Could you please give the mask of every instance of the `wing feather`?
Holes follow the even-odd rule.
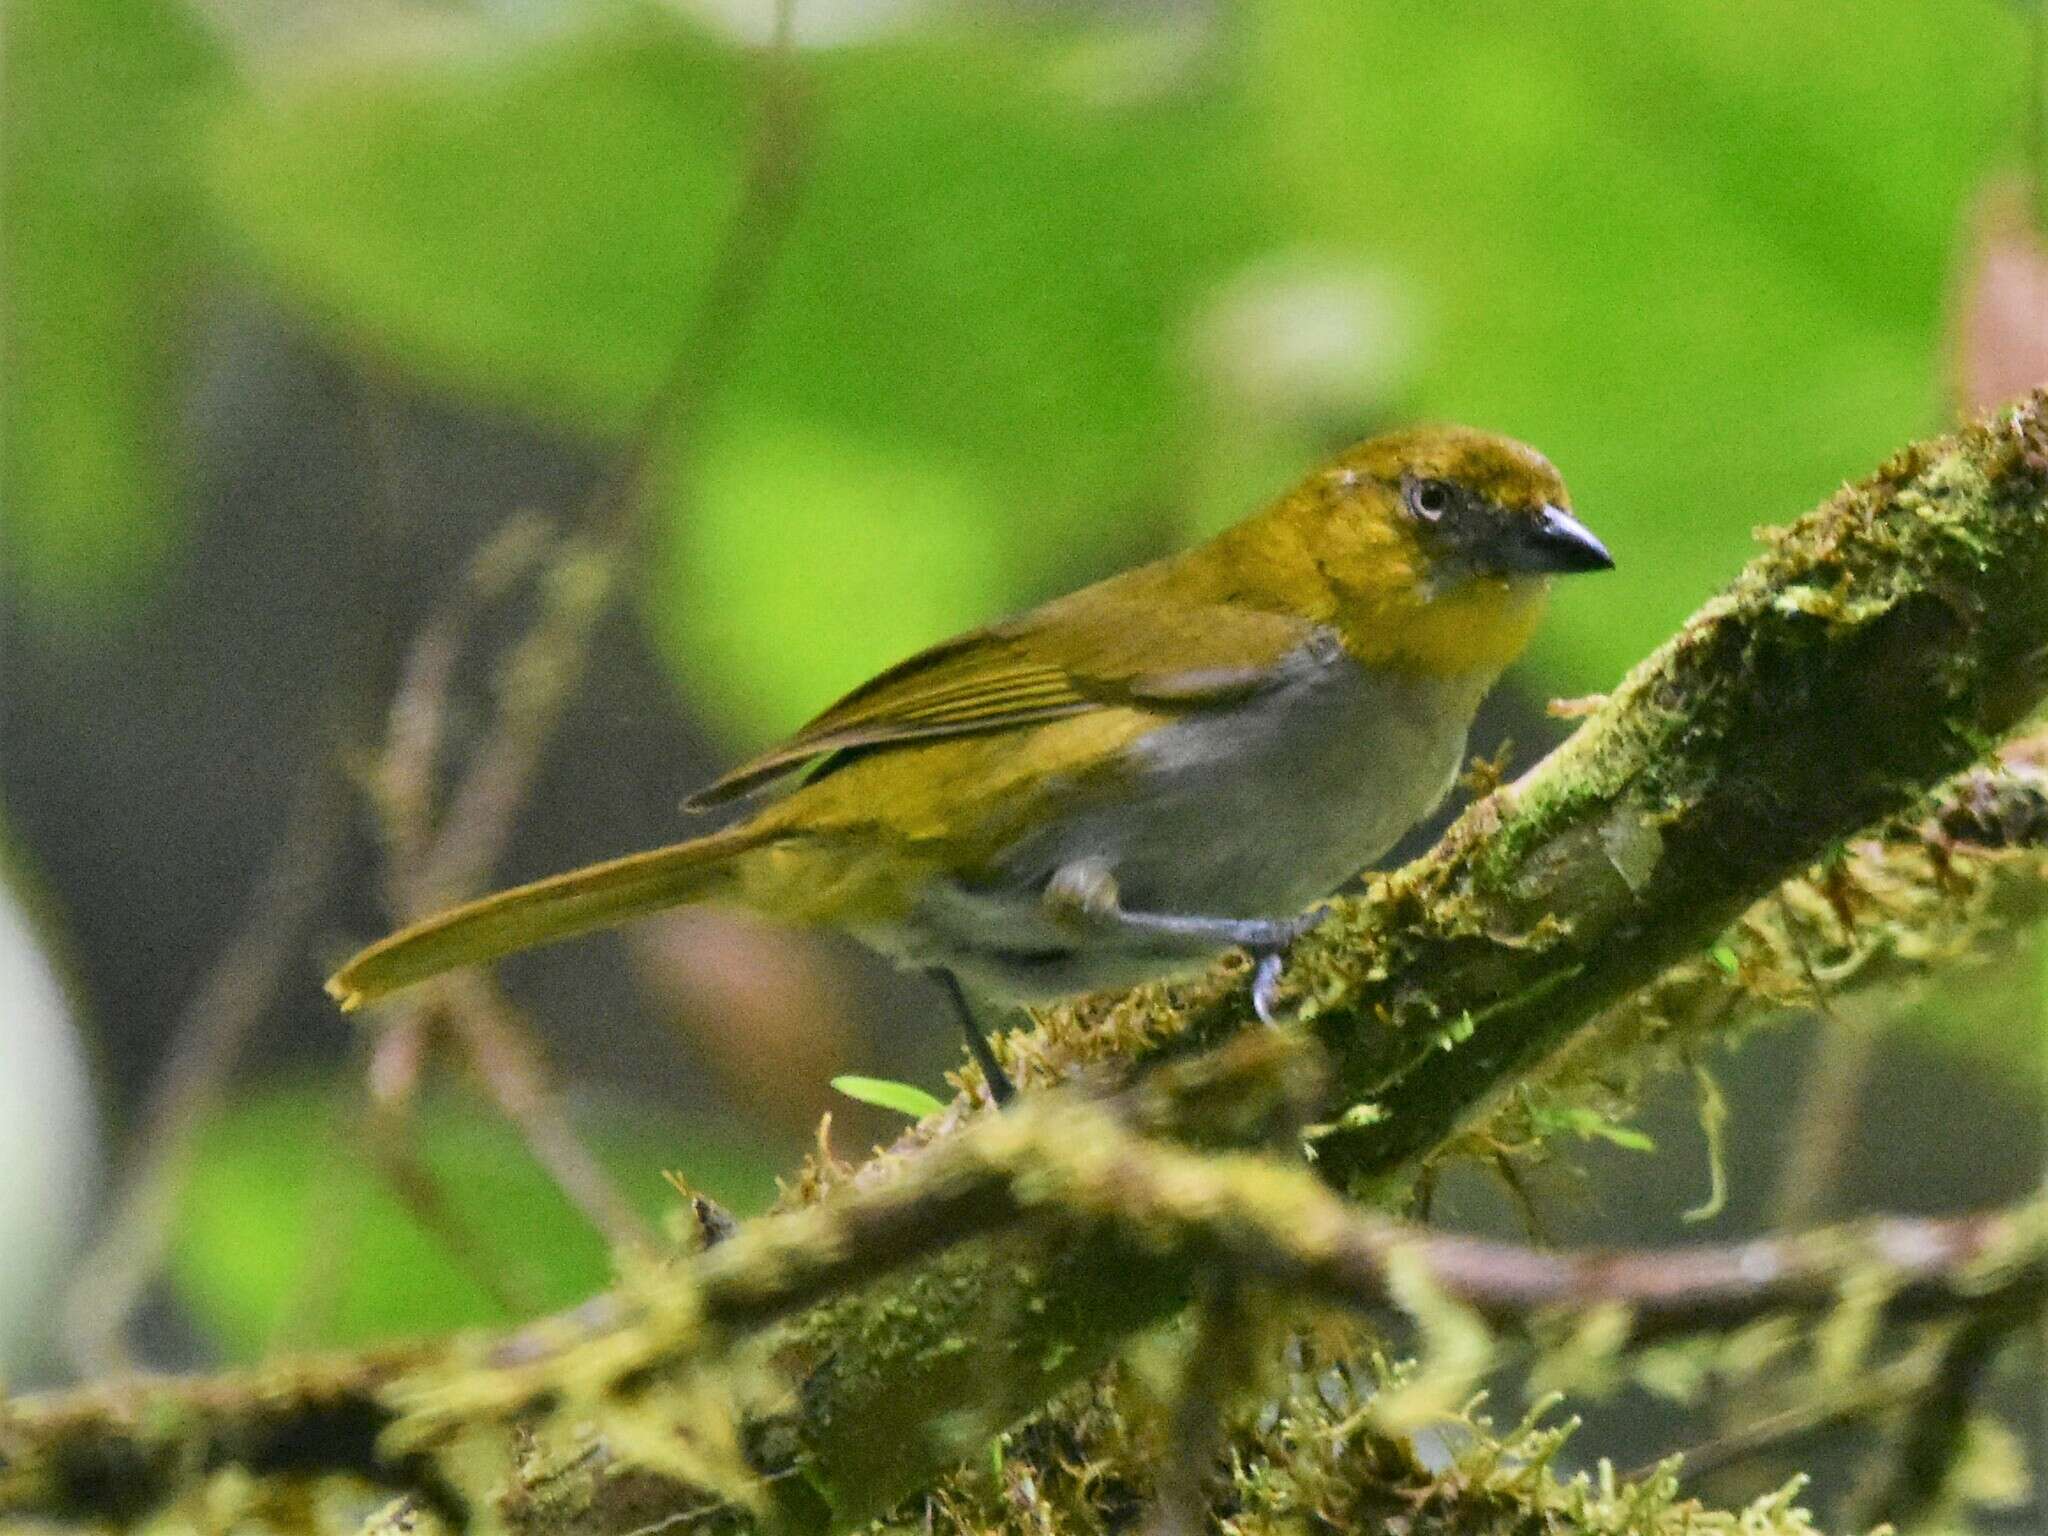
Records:
[[[1214,602],[1175,616],[1167,629],[1158,623],[1159,604],[1133,600],[1148,595],[1128,576],[1076,594],[1000,624],[967,632],[914,655],[853,690],[784,742],[742,764],[684,802],[687,810],[703,810],[744,796],[815,762],[846,752],[1024,727],[1107,707],[1136,706],[1176,712],[1221,706],[1253,695],[1273,683],[1285,658],[1310,639],[1313,626],[1290,615]]]

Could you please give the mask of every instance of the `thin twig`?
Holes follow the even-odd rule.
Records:
[[[143,1292],[159,1269],[170,1238],[177,1196],[187,1174],[201,1124],[220,1102],[231,1065],[300,952],[300,938],[324,898],[348,825],[349,786],[329,753],[311,758],[292,797],[283,832],[252,894],[241,925],[172,1026],[169,1050],[134,1142],[137,1161],[123,1177],[101,1231],[79,1263],[63,1308],[64,1330],[73,1362],[87,1373],[108,1373],[130,1365],[123,1332]]]
[[[2027,72],[2028,105],[2024,114],[2025,155],[2033,199],[2028,212],[2028,226],[2039,229],[2048,214],[2048,0],[2034,0],[2029,28],[2029,66]]]
[[[1894,1441],[1875,1464],[1876,1483],[1848,1523],[1858,1530],[1886,1524],[1909,1530],[1941,1502],[1966,1442],[1974,1404],[1985,1374],[2002,1345],[2033,1315],[2026,1310],[2002,1311],[1994,1307],[1964,1318],[1941,1350],[1930,1382],[1911,1399]]]
[[[284,1289],[269,1328],[262,1353],[268,1359],[328,1334],[348,1288],[352,1266],[347,1262],[360,1240],[366,1186],[358,1180],[363,1113],[361,1105],[335,1094],[324,1107],[327,1120],[321,1142],[321,1159],[308,1185],[308,1210],[320,1214],[309,1223],[294,1282]]]
[[[671,354],[672,364],[609,468],[569,521],[573,530],[548,567],[540,617],[504,659],[494,728],[471,756],[438,818],[430,805],[455,661],[479,597],[491,594],[477,573],[423,631],[407,659],[393,703],[390,738],[377,777],[394,912],[408,920],[473,892],[499,858],[553,731],[588,664],[593,636],[615,603],[624,556],[637,536],[656,449],[672,442],[679,482],[685,483],[702,416],[727,373],[788,229],[799,185],[801,120],[791,44],[792,0],[781,0],[774,39],[759,63],[756,129],[740,196],[701,292]],[[547,1084],[543,1052],[528,1025],[489,982],[460,976],[436,987],[427,1004],[445,1011],[458,1042],[487,1091],[568,1197],[614,1247],[647,1249],[653,1234],[574,1132]],[[506,562],[490,559],[481,568],[502,574]]]
[[[538,1163],[589,1223],[617,1248],[650,1251],[656,1246],[651,1228],[577,1134],[550,1082],[530,1024],[488,976],[472,972],[446,978],[440,984],[450,1001],[449,1020],[462,1042],[464,1053],[494,1102],[513,1124]]]
[[[1824,1216],[1855,1130],[1855,1111],[1866,1090],[1877,1059],[1880,1032],[1867,1024],[1845,1022],[1831,1008],[1821,1015],[1823,1025],[1800,1078],[1796,1100],[1789,1115],[1790,1143],[1778,1173],[1770,1225],[1777,1230],[1799,1229]]]
[[[756,121],[738,200],[702,285],[693,315],[672,351],[669,370],[649,400],[623,451],[587,503],[578,522],[585,528],[624,539],[643,495],[656,450],[665,436],[673,436],[684,455],[696,449],[700,422],[729,374],[742,336],[758,306],[798,205],[805,159],[803,103],[793,44],[795,0],[777,0],[769,43],[759,52],[755,94]]]
[[[428,862],[434,838],[436,773],[449,716],[454,673],[468,632],[481,610],[550,555],[555,545],[546,522],[522,514],[498,530],[471,557],[453,591],[432,612],[404,656],[386,713],[386,739],[368,783],[392,881],[390,898],[395,910],[408,911],[431,902],[433,893],[408,875]]]
[[[483,1236],[448,1196],[417,1144],[415,1107],[428,1060],[431,1034],[427,1007],[409,1008],[400,1024],[376,1040],[365,1076],[368,1102],[365,1126],[372,1168],[410,1216],[508,1317],[527,1317],[534,1311],[532,1299],[502,1273]]]
[[[1854,1130],[1854,1112],[1865,1091],[1877,1057],[1877,1030],[1852,1027],[1836,1009],[1828,988],[1814,966],[1806,936],[1796,928],[1788,930],[1791,950],[1812,994],[1812,1005],[1824,1028],[1805,1065],[1790,1118],[1791,1142],[1780,1166],[1773,1195],[1772,1229],[1787,1230],[1810,1225],[1823,1214]],[[1856,928],[1848,912],[1837,912],[1845,945],[1854,947]]]
[[[375,1114],[367,1127],[369,1156],[378,1176],[417,1224],[508,1319],[532,1315],[535,1300],[493,1257],[490,1243],[449,1196],[422,1155],[413,1135],[415,1120],[410,1114]]]
[[[1257,1347],[1261,1332],[1246,1285],[1225,1270],[1217,1270],[1205,1278],[1170,1418],[1170,1446],[1157,1481],[1156,1503],[1146,1527],[1147,1536],[1199,1536],[1208,1527],[1209,1489],[1226,1436],[1234,1400],[1256,1380],[1260,1363]]]
[[[572,539],[558,547],[543,577],[542,611],[535,625],[511,647],[502,663],[494,728],[472,754],[418,858],[392,872],[407,898],[399,914],[409,920],[475,893],[502,852],[547,745],[588,664],[593,634],[609,612],[616,590],[621,547],[591,547]]]
[[[514,695],[501,710],[500,727],[479,751],[453,795],[425,862],[433,884],[460,895],[496,861],[544,746],[587,660],[589,637],[616,595],[619,561],[636,537],[657,449],[667,440],[675,456],[676,487],[688,486],[702,418],[731,369],[747,327],[758,308],[798,202],[803,161],[800,95],[791,44],[793,0],[779,0],[774,38],[759,60],[751,151],[737,202],[695,305],[672,350],[670,366],[608,470],[571,519],[573,563],[582,565],[581,588],[554,605],[553,620],[524,641],[523,649],[548,661],[546,668],[520,667],[520,676],[546,682],[529,697]]]
[[[1683,1475],[1689,1487],[1731,1467],[1739,1466],[1826,1431],[1866,1423],[1914,1399],[1929,1384],[1929,1361],[1921,1354],[1909,1354],[1877,1369],[1848,1393],[1821,1396],[1757,1417],[1682,1451]],[[1621,1473],[1623,1481],[1638,1482],[1654,1476],[1669,1457],[1661,1456]]]

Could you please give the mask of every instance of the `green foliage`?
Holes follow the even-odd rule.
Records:
[[[1741,559],[1749,533],[1939,417],[1941,297],[1960,204],[2018,110],[2021,54],[2010,6],[1895,0],[1846,47],[1829,17],[1786,0],[1465,8],[1262,0],[1196,60],[1169,61],[1139,33],[960,29],[804,54],[805,171],[794,230],[738,343],[702,484],[671,487],[668,552],[647,596],[666,650],[742,735],[785,727],[871,665],[1137,547],[1116,516],[1147,504],[1241,509],[1299,466],[1301,423],[1204,416],[1188,393],[1186,339],[1223,281],[1288,248],[1377,276],[1420,337],[1402,374],[1404,413],[1461,417],[1517,431],[1550,450],[1624,563],[1621,578],[1566,595],[1541,653],[1573,686],[1609,682]],[[605,433],[623,430],[656,388],[739,195],[758,59],[651,7],[588,5],[580,22],[434,49],[408,44],[323,65],[239,102],[214,125],[205,158],[214,204],[269,270],[347,340],[469,394]]]
[[[91,612],[132,593],[174,536],[167,415],[170,365],[191,250],[190,200],[177,196],[178,164],[167,152],[192,94],[218,71],[213,47],[186,10],[168,0],[25,0],[9,9],[4,57],[5,219],[0,225],[0,264],[5,268],[4,370],[0,370],[0,503],[4,503],[4,569],[10,585],[45,611]]]
[[[549,29],[443,53],[401,36],[381,52],[373,30],[358,51],[296,73],[276,89],[236,96],[212,126],[202,152],[207,186],[220,213],[294,296],[314,307],[342,338],[479,399],[527,408],[566,424],[622,429],[663,375],[688,299],[702,283],[719,226],[736,196],[746,120],[738,70],[707,40],[651,24],[595,38]]]
[[[1429,319],[1413,404],[1418,414],[1475,420],[1537,442],[1565,469],[1579,507],[1618,555],[1618,576],[1565,594],[1538,643],[1540,663],[1571,687],[1607,685],[1736,568],[1753,525],[1782,520],[1941,418],[1943,299],[1960,208],[1995,146],[2012,142],[2024,95],[2020,8],[1986,1],[1890,0],[1845,32],[1840,14],[1788,0],[1701,6],[1682,0],[1604,0],[1566,7],[1525,0],[1485,7],[1266,0],[1259,7],[1257,77],[1290,234],[1378,257],[1417,285]]]
[[[181,1204],[170,1269],[179,1294],[223,1349],[237,1359],[257,1359],[285,1328],[296,1345],[348,1345],[508,1320],[481,1282],[403,1207],[359,1143],[363,1128],[347,1123],[353,1100],[311,1087],[277,1090],[246,1100],[206,1126]],[[475,1104],[429,1099],[420,1106],[416,1145],[455,1219],[478,1243],[477,1263],[534,1312],[566,1306],[602,1288],[613,1277],[606,1247],[502,1121]],[[741,1215],[765,1209],[774,1192],[772,1156],[726,1127],[683,1130],[615,1121],[596,1128],[595,1148],[624,1191],[652,1217],[675,1204],[659,1171],[678,1167],[701,1190]]]
[[[832,1086],[841,1093],[857,1101],[898,1112],[913,1119],[921,1119],[944,1108],[942,1101],[914,1085],[896,1081],[856,1075],[841,1075],[832,1079]]]
[[[694,698],[743,740],[788,730],[873,672],[1004,605],[1011,581],[997,493],[972,463],[801,422],[777,428],[751,419],[717,432],[702,454],[690,512],[667,527],[647,591],[649,619]]]
[[[672,486],[667,573],[650,590],[657,627],[694,682],[712,676],[732,724],[753,735],[787,724],[872,665],[1107,555],[1122,542],[1105,510],[1170,492],[1178,411],[1172,338],[1193,295],[1253,249],[1262,201],[1229,95],[1209,70],[1166,88],[1104,100],[1098,68],[1065,34],[980,28],[972,35],[902,39],[804,57],[802,187],[792,232],[722,373],[724,431],[703,458],[705,483]],[[216,205],[272,272],[348,340],[468,393],[601,433],[627,429],[657,388],[729,223],[755,118],[749,87],[757,60],[664,12],[604,7],[587,30],[470,51],[350,60],[235,106],[210,135],[206,164]]]

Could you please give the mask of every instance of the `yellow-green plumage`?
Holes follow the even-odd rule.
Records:
[[[1448,787],[1480,696],[1534,632],[1550,572],[1596,567],[1606,556],[1565,510],[1564,486],[1540,455],[1500,437],[1438,427],[1361,443],[1267,509],[1205,544],[930,648],[855,690],[783,744],[742,765],[694,798],[698,807],[740,799],[800,773],[804,781],[725,832],[521,887],[426,920],[357,955],[328,985],[347,1008],[446,970],[693,900],[728,900],[788,921],[844,927],[909,964],[944,968],[998,998],[1033,998],[1135,980],[1195,962],[1223,946],[1229,922],[1290,912],[1377,855]],[[1211,923],[1144,926],[1125,914],[1185,914]],[[1092,892],[1090,914],[1046,893]]]

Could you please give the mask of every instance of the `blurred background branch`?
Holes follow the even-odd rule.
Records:
[[[676,344],[675,363],[615,458],[557,536],[528,520],[513,521],[478,552],[467,575],[408,649],[391,702],[388,744],[363,770],[387,862],[391,912],[400,923],[476,892],[499,859],[542,753],[589,658],[590,643],[636,542],[649,473],[660,445],[679,455],[671,470],[687,479],[693,432],[740,340],[796,199],[801,134],[790,32],[792,0],[782,0],[761,64],[752,155],[725,241]],[[121,1335],[162,1260],[185,1162],[200,1119],[217,1107],[240,1044],[269,1002],[312,914],[323,899],[346,824],[340,764],[319,756],[255,903],[251,919],[178,1023],[142,1145],[147,1161],[129,1175],[69,1303],[74,1359],[95,1374],[130,1364]],[[477,1273],[476,1249],[434,1188],[434,1174],[405,1152],[408,1108],[424,1070],[431,1022],[443,1019],[471,1071],[550,1175],[615,1250],[645,1249],[651,1234],[556,1105],[532,1030],[485,979],[454,978],[377,1030],[369,1066],[379,1159],[400,1198]],[[533,628],[508,640],[497,674],[496,712],[444,800],[439,787],[455,671],[478,612],[537,569],[543,596]]]
[[[145,1287],[153,1280],[170,1237],[179,1193],[203,1118],[219,1109],[237,1051],[261,1019],[282,978],[297,960],[309,921],[325,899],[343,841],[350,807],[350,785],[337,760],[322,754],[307,768],[284,833],[251,903],[247,922],[173,1025],[173,1045],[154,1087],[145,1125],[136,1143],[140,1161],[125,1173],[104,1220],[103,1231],[77,1267],[78,1281],[65,1301],[70,1353],[80,1370],[97,1376],[133,1368],[122,1333]]]

